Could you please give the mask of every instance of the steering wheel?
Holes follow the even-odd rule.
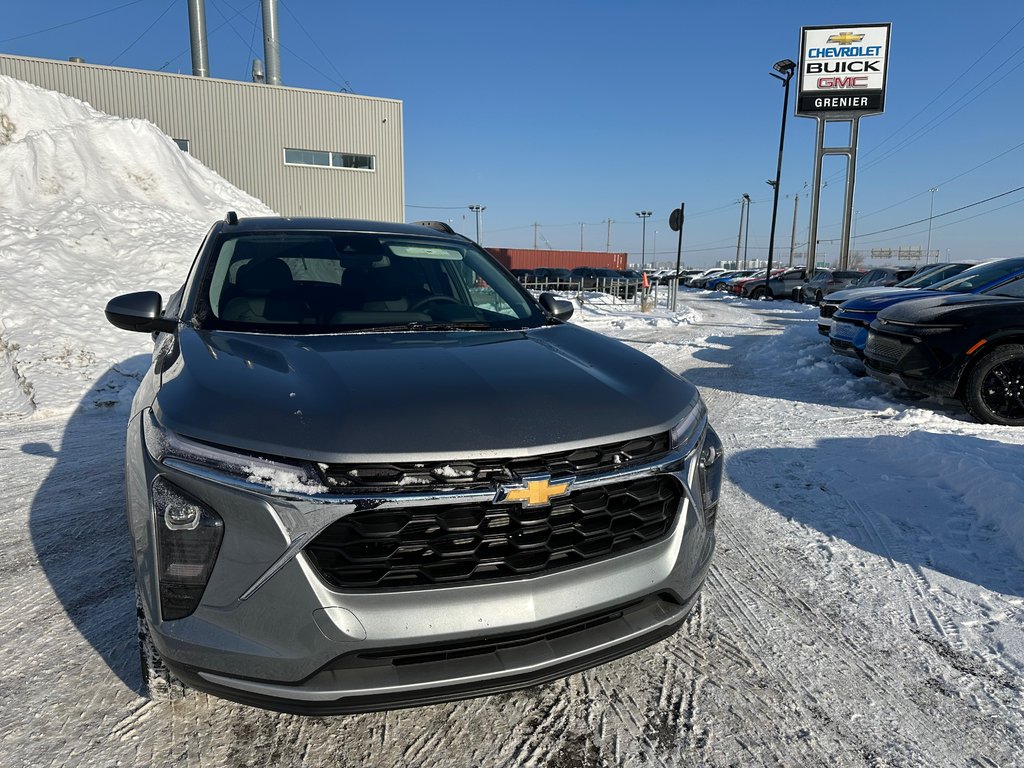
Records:
[[[416,302],[407,310],[411,312],[419,311],[430,304],[437,303],[449,303],[459,305],[463,303],[449,296],[439,295],[430,295]]]

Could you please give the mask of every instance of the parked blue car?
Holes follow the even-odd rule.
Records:
[[[705,283],[706,290],[723,290],[727,282],[734,278],[749,276],[755,273],[756,270],[743,270],[727,272],[717,276],[709,280]]]
[[[986,262],[933,285],[929,288],[894,291],[851,299],[842,303],[832,319],[829,337],[832,350],[839,354],[863,359],[870,324],[882,309],[904,301],[950,293],[971,294],[985,294],[995,289],[1024,278],[1024,256]]]

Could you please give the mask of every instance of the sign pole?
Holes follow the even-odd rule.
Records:
[[[673,282],[672,307],[672,311],[676,312],[678,290],[680,277],[681,263],[681,256],[683,237],[683,227],[685,219],[685,202],[681,202],[678,212],[678,231],[677,254],[675,279]],[[670,219],[670,227],[672,222]]]
[[[856,162],[859,127],[859,117],[854,117],[851,121],[849,146],[847,154],[848,164],[845,191],[844,211],[839,268],[843,270],[849,270],[849,257],[851,226],[853,213],[856,172]]]
[[[817,133],[815,157],[812,185],[810,210],[809,214],[810,223],[807,260],[808,278],[813,277],[816,266],[816,251],[819,207],[820,201],[822,164],[824,155],[825,118],[817,117]]]
[[[812,277],[817,259],[817,237],[823,158],[827,154],[844,154],[848,160],[845,186],[843,219],[838,266],[845,271],[849,267],[859,125],[860,117],[884,113],[890,44],[891,23],[834,26],[808,26],[801,29],[800,58],[796,116],[817,119],[817,134],[808,244],[808,273]],[[849,122],[849,143],[843,147],[825,147],[826,126],[830,122]]]

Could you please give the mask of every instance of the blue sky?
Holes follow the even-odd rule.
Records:
[[[404,103],[407,219],[451,219],[456,229],[475,234],[469,203],[485,204],[482,241],[489,246],[530,247],[538,221],[540,247],[578,249],[582,221],[586,249],[604,250],[610,217],[612,249],[640,254],[641,224],[634,211],[653,210],[647,225],[647,259],[674,260],[675,239],[666,222],[671,209],[686,201],[685,262],[702,265],[734,254],[741,193],[752,196],[750,255],[766,255],[772,193],[765,180],[774,176],[782,102],[782,85],[767,75],[776,60],[797,57],[801,25],[893,22],[886,114],[862,120],[856,206],[857,249],[925,245],[928,224],[871,234],[928,216],[932,193],[936,215],[1024,185],[1024,45],[1024,6],[1017,0],[912,3],[862,2],[850,10],[827,3],[564,2],[347,3],[281,0],[282,73],[285,84],[402,99]],[[9,4],[0,33],[0,52],[61,59],[75,54],[95,63],[190,73],[186,0],[100,0],[90,3],[48,0],[44,16],[38,3]],[[1024,255],[1024,190],[932,221],[932,245],[953,259]],[[259,0],[207,0],[212,75],[247,80],[253,54],[262,58]],[[808,208],[804,185],[812,179],[814,120],[792,118],[791,100],[775,253],[788,256],[794,194],[801,193],[796,243],[806,242]],[[832,157],[826,167],[818,252],[836,254],[843,161]],[[87,21],[67,23],[114,8]]]

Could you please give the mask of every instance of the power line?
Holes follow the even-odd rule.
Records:
[[[143,38],[170,10],[179,0],[171,0],[164,10],[157,16],[155,20],[151,23],[125,48],[109,63],[112,67],[122,56]]]
[[[933,227],[933,231],[942,229],[960,224],[1010,207],[1024,203],[1024,198],[984,211],[967,217]],[[915,232],[906,233],[906,236],[926,233],[927,229],[923,229]],[[882,242],[887,242],[889,239],[880,239],[868,242],[867,244]]]
[[[299,17],[292,13],[288,7],[282,1],[280,4],[285,10],[296,22],[300,28],[306,35],[317,50],[334,70],[343,83],[348,93],[353,91],[350,83],[338,69],[331,58],[326,54],[302,23]]]
[[[258,58],[258,54],[254,49],[252,43],[253,35],[248,43],[235,27],[233,21],[245,12],[245,8],[237,9],[225,0],[222,1],[233,11],[233,15],[229,17],[211,0],[211,5],[218,14],[225,20],[225,24],[231,23],[231,31],[240,39],[243,44],[247,44],[249,53],[254,58]]]
[[[948,179],[930,184],[923,190],[888,206],[883,207],[867,213],[858,214],[858,220],[870,217],[897,207],[926,194],[934,187],[943,187],[984,166],[997,160],[1014,151],[1024,147],[1024,142],[1021,142]],[[834,223],[819,226],[819,230],[825,230],[834,229],[840,226],[842,222],[832,222]]]
[[[32,32],[0,39],[0,43],[23,39],[55,30],[93,19],[122,9],[143,2],[143,0],[132,0],[115,7],[86,16],[39,30]]]
[[[937,115],[930,124],[922,128],[885,153],[866,164],[865,170],[883,162],[895,154],[926,135],[964,109],[1022,66],[1024,66],[1024,58],[1005,72],[1001,76],[951,112],[948,111],[990,77],[1019,53],[1024,50],[1024,46],[1021,46],[1009,57],[999,64],[995,70]]]
[[[253,17],[252,30],[248,47],[250,54],[254,51],[254,44],[257,27],[257,22],[260,21],[260,5],[257,1],[253,3],[254,12]],[[252,62],[247,58],[243,71],[242,79],[246,79],[253,76],[250,68]],[[252,58],[259,58],[254,54]]]
[[[1024,190],[1024,185],[1016,188],[948,211],[901,225],[862,234],[858,235],[858,239],[896,230],[937,219],[993,200],[1001,198],[1019,191]]]
[[[1011,27],[969,66],[965,69],[929,102],[904,123],[875,146],[864,153],[866,155],[876,151],[914,121],[948,92],[990,53],[1024,21],[1023,16]]]
[[[945,88],[906,122],[873,147],[867,149],[861,153],[861,157],[867,157],[878,150],[916,119],[944,95],[990,53],[1004,39],[1024,21],[1022,17]],[[896,146],[887,151],[883,156],[871,159],[861,170],[866,171],[904,149],[938,125],[954,115],[971,102],[967,102],[955,112],[938,122],[933,121],[930,125],[918,130],[918,132],[904,139]],[[997,72],[1005,64],[1020,52],[1020,48],[994,68],[977,83],[958,97],[936,117],[940,117]],[[828,181],[844,175],[844,170],[828,176]],[[974,97],[973,101],[996,84],[998,80]]]
[[[191,46],[188,46],[181,51],[158,68],[156,71],[162,71],[175,61],[191,51]],[[211,36],[232,21],[233,17],[229,17],[216,26],[209,30],[208,36]],[[242,11],[236,11],[235,16],[239,15]],[[222,17],[224,15],[221,11]]]

